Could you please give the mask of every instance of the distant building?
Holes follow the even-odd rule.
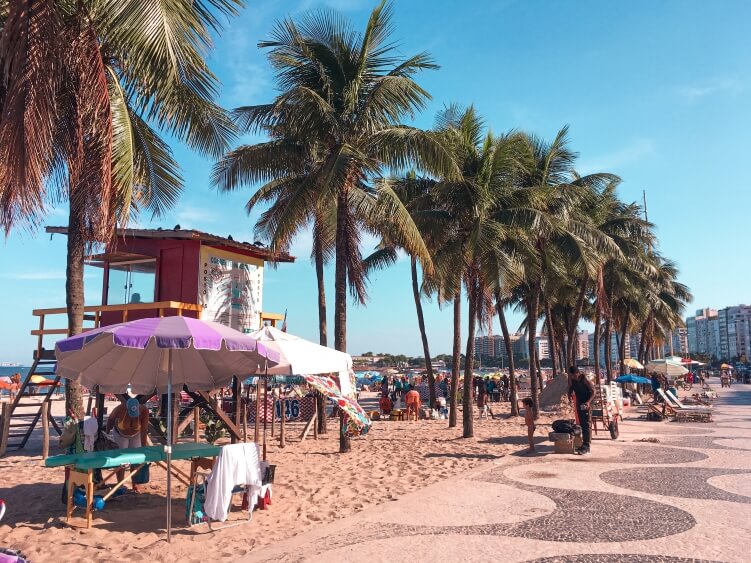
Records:
[[[718,355],[719,349],[712,349],[710,345],[716,345],[716,336],[721,336],[721,330],[719,335],[709,326],[712,319],[718,319],[718,311],[710,308],[697,310],[696,315],[686,319],[686,324],[688,335],[688,343],[689,353],[698,353],[712,355]]]
[[[589,358],[590,354],[590,347],[589,332],[585,330],[577,332],[576,340],[575,357],[576,360],[585,360]]]
[[[483,356],[502,359],[504,363],[508,363],[508,358],[505,343],[502,335],[484,335],[475,337],[475,353]],[[515,359],[523,359],[528,357],[526,336],[521,333],[515,333],[510,335],[511,345]]]

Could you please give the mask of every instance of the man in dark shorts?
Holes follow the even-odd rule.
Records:
[[[586,455],[590,453],[591,432],[590,423],[590,413],[591,403],[595,394],[594,386],[576,366],[570,366],[568,370],[569,376],[569,388],[568,393],[571,398],[575,398],[575,407],[578,414],[579,423],[582,429],[582,437],[583,443],[581,447],[577,449],[575,453],[579,455]]]

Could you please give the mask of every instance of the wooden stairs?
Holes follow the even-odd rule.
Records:
[[[22,382],[18,393],[8,410],[8,422],[3,421],[3,429],[7,424],[7,433],[0,434],[0,452],[4,452],[8,449],[22,449],[28,441],[42,416],[44,403],[49,403],[58,387],[60,376],[55,374],[56,361],[53,350],[42,349],[34,352],[34,360],[29,373]],[[36,385],[30,382],[33,375],[43,376],[55,383],[49,385]],[[62,433],[60,426],[51,413],[51,409],[48,409],[49,422],[58,434]]]

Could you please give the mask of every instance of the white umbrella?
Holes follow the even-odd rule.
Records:
[[[646,368],[648,372],[653,372],[672,377],[682,376],[688,373],[688,369],[684,367],[681,363],[666,359],[658,359],[656,360],[652,360],[647,364]]]
[[[349,373],[352,368],[352,360],[350,355],[303,339],[269,326],[265,326],[259,330],[247,335],[256,342],[263,351],[263,355],[268,358],[273,365],[266,371],[270,375],[307,375],[327,373],[335,373],[339,375],[340,387],[343,394],[348,395],[354,391],[351,387]]]

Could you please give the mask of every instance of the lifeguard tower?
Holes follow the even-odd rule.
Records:
[[[84,330],[147,317],[184,315],[222,323],[241,331],[251,332],[266,324],[276,325],[283,315],[262,311],[264,266],[268,262],[293,262],[294,258],[286,254],[274,255],[261,244],[235,241],[230,237],[222,237],[195,230],[184,230],[177,226],[173,229],[118,229],[117,238],[100,253],[89,256],[86,261],[87,267],[102,268],[102,295],[100,304],[85,306]],[[44,338],[50,336],[59,337],[67,335],[67,329],[58,325],[65,323],[66,307],[34,310],[33,315],[39,318],[39,327],[30,333],[38,338],[31,370],[23,382],[18,394],[6,412],[0,428],[0,456],[7,448],[19,449],[25,446],[43,413],[48,413],[49,423],[60,434],[59,424],[49,413],[49,402],[61,380],[55,373],[54,348]],[[220,409],[213,409],[207,393],[192,393],[193,405],[211,409],[222,419],[234,441],[240,438],[237,411],[228,416]],[[67,235],[67,227],[46,227],[46,233]],[[46,385],[32,384],[32,377],[42,375],[49,381]],[[97,408],[100,417],[103,408]]]

